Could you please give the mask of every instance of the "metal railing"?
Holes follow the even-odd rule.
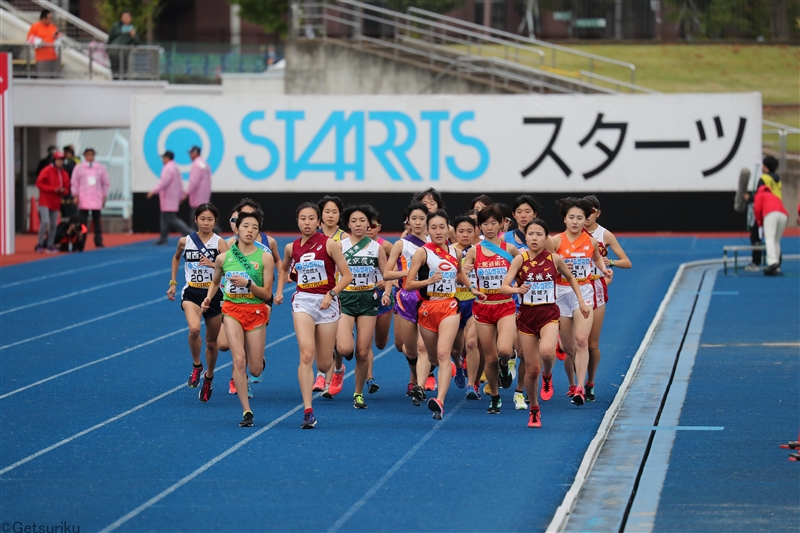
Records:
[[[480,32],[494,37],[498,40],[508,43],[514,43],[525,46],[535,46],[547,49],[550,55],[550,67],[559,68],[557,57],[559,53],[569,56],[576,57],[586,60],[588,72],[593,73],[596,62],[624,68],[629,72],[630,79],[628,87],[635,87],[635,80],[636,68],[634,64],[550,43],[533,38],[515,34],[429,11],[413,7],[408,7],[407,12],[421,18],[431,19],[445,23],[450,27],[457,28],[465,28],[474,32]],[[344,2],[351,3],[347,0],[339,0]]]
[[[64,35],[78,42],[100,41],[104,43],[108,41],[108,34],[77,17],[59,6],[47,0],[7,0],[7,3],[12,4],[18,12],[22,12],[27,20],[32,23],[38,20],[39,13],[43,9],[47,9],[53,12],[54,23],[57,25]]]
[[[774,147],[774,143],[764,142],[763,136],[769,136],[778,135],[777,150],[778,148],[779,172],[785,172],[787,169],[788,152],[787,147],[787,140],[789,135],[800,135],[800,128],[796,128],[791,126],[766,120],[762,120],[762,146]]]
[[[396,58],[411,58],[432,67],[444,69],[456,62],[457,73],[484,77],[494,86],[524,85],[540,91],[545,89],[560,92],[592,92],[611,93],[618,92],[592,81],[553,72],[543,66],[544,52],[536,46],[502,39],[498,36],[468,28],[459,28],[453,25],[379,7],[353,0],[338,0],[338,3],[306,2],[292,2],[291,37],[345,38],[362,47],[368,46],[375,50],[385,51]]]
[[[162,50],[157,46],[130,46],[108,45],[95,43],[83,44],[64,41],[56,45],[45,44],[35,45],[27,43],[12,43],[4,42],[0,45],[0,49],[12,52],[14,76],[26,78],[55,78],[97,80],[121,79],[126,80],[157,80],[160,76],[160,57]],[[46,47],[55,48],[57,60],[36,63],[36,49]]]

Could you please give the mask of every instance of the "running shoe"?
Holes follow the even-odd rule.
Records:
[[[329,386],[327,385],[326,385],[322,392],[321,396],[326,399],[333,399],[333,395],[330,392]]]
[[[551,373],[550,376],[546,376],[542,375],[542,383],[540,396],[543,401],[548,401],[552,398],[553,394],[552,377]]]
[[[266,361],[264,357],[263,359],[263,364],[262,373],[258,376],[254,376],[250,375],[249,379],[251,383],[252,383],[256,384],[261,382],[263,378],[265,367],[266,369]]]
[[[204,374],[203,379],[203,383],[201,389],[199,393],[199,397],[200,401],[205,403],[211,398],[212,392],[212,382],[213,378],[209,380]]]
[[[595,401],[594,385],[590,386],[588,384],[585,388],[585,397],[586,401],[593,402]]]
[[[354,394],[353,403],[354,408],[359,409],[366,409],[367,405],[363,398],[363,394]]]
[[[455,377],[456,375],[457,371],[455,363],[451,361],[451,377]]]
[[[475,390],[475,388],[471,385],[467,387],[466,395],[466,399],[471,400],[475,400],[479,399],[479,395]]]
[[[343,385],[343,381],[346,370],[345,364],[343,364],[340,372],[334,371],[329,388],[329,393],[334,396],[340,393],[342,389]]]
[[[571,398],[575,395],[577,388],[575,385],[570,385],[568,390],[566,394],[566,396]]]
[[[379,385],[375,382],[373,378],[369,378],[366,383],[368,389],[368,393],[371,394],[375,394],[380,389]]]
[[[759,272],[760,270],[760,266],[755,264],[751,262],[744,267],[745,272]]]
[[[499,378],[500,386],[505,389],[510,388],[513,381],[513,378],[510,372],[510,365],[508,364],[504,365],[499,363]]]
[[[437,390],[437,384],[436,380],[433,375],[433,373],[431,373],[426,380],[425,385],[425,390],[433,391]]]
[[[253,397],[253,393],[249,382],[248,380],[247,387],[247,395],[249,399],[252,399]]]
[[[229,383],[229,394],[233,395],[237,394],[237,390],[233,379],[232,377]]]
[[[571,402],[575,405],[580,406],[584,405],[585,401],[585,394],[583,388],[577,387],[575,393],[575,394],[572,398]]]
[[[45,253],[45,247],[37,244],[34,249],[35,253],[39,253],[40,254]]]
[[[442,403],[436,398],[430,398],[427,403],[429,409],[433,412],[432,416],[434,420],[442,420],[444,412],[444,408]]]
[[[500,407],[501,405],[499,401],[499,397],[495,398],[493,397],[490,401],[490,405],[486,412],[489,414],[499,414],[500,412]]]
[[[301,429],[312,429],[316,426],[317,421],[314,415],[313,411],[304,414],[303,421],[301,425]]]
[[[239,426],[242,427],[252,427],[254,423],[254,419],[253,414],[251,411],[247,411],[245,412],[244,412],[242,421],[239,422]]]
[[[414,384],[411,391],[412,395],[412,405],[417,406],[421,406],[421,401],[426,399],[425,391],[418,384]]]
[[[193,366],[192,371],[188,380],[188,387],[193,388],[198,387],[204,369],[202,365],[198,367]]]
[[[467,381],[467,377],[465,373],[463,368],[459,367],[456,371],[454,378],[455,383],[457,387],[463,389],[466,385]]]
[[[406,396],[408,397],[412,397],[413,395],[413,389],[415,385],[415,384],[410,382],[409,384],[408,382]]]
[[[517,362],[516,357],[511,359],[510,359],[508,363],[508,368],[513,380],[514,379],[516,379],[517,375]]]
[[[480,392],[480,383],[476,383],[474,387],[474,391],[476,395],[478,400],[482,399],[482,396]]]
[[[319,392],[324,390],[326,385],[326,379],[324,374],[318,374],[314,382],[313,392]]]
[[[61,252],[56,248],[52,247],[48,247],[45,251],[46,254],[57,254]]]
[[[561,336],[559,336],[556,347],[556,353],[557,359],[562,361],[566,359],[567,354],[566,353],[561,346],[560,337]]]
[[[514,404],[516,410],[524,410],[529,409],[525,401],[524,396],[521,392],[515,392],[513,396]]]
[[[542,427],[540,411],[539,408],[535,410],[531,410],[529,415],[528,428],[540,428]]]

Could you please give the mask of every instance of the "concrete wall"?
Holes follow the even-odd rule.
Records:
[[[222,93],[224,96],[235,95],[281,95],[285,94],[285,70],[281,69],[276,69],[261,73],[226,73],[222,74]]]
[[[286,43],[286,59],[287,65],[285,82],[286,94],[417,94],[428,86],[437,75],[438,69],[429,69],[362,51],[356,47],[344,43],[302,40]],[[455,76],[445,75],[425,94],[482,94],[491,92],[486,85],[466,81]]]

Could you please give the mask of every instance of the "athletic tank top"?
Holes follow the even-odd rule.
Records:
[[[255,271],[256,277],[252,279],[232,251],[226,252],[226,257],[223,266],[223,278],[224,282],[223,299],[235,303],[242,303],[253,304],[264,303],[263,299],[259,298],[246,287],[238,287],[233,285],[229,280],[232,276],[237,276],[252,280],[253,283],[259,286],[263,286],[263,273],[264,267],[262,259],[264,251],[257,247],[255,252],[245,256]]]
[[[290,270],[293,280],[297,282],[297,291],[314,294],[326,294],[335,287],[334,276],[337,267],[328,254],[326,247],[328,237],[321,233],[315,233],[301,246],[302,237],[293,242]]]
[[[468,286],[457,283],[457,287],[456,298],[463,301],[470,301],[475,299],[474,293],[473,295]],[[474,268],[467,276],[472,285],[477,285],[477,280]],[[465,257],[473,245],[470,245],[461,252],[459,259],[462,265]]]
[[[272,251],[269,245],[269,241],[268,237],[265,233],[261,232],[261,241],[254,241],[254,244],[259,248],[271,255],[272,255]]]
[[[419,289],[420,296],[426,300],[441,300],[454,298],[456,294],[456,283],[458,266],[457,253],[455,249],[449,245],[440,249],[437,245],[428,242],[423,248],[426,253],[426,261],[419,270],[418,279],[427,279],[431,277],[434,272],[442,272],[442,279],[436,283]],[[450,256],[448,257],[440,257],[435,250],[440,250]]]
[[[608,250],[604,243],[604,237],[607,229],[602,226],[598,225],[596,229],[592,233],[591,231],[591,236],[597,240],[598,244],[598,249],[601,257],[608,257]],[[603,277],[602,273],[598,269],[596,265],[593,265],[592,274],[592,279],[598,279]]]
[[[591,276],[593,265],[593,247],[591,241],[592,236],[583,230],[574,243],[570,243],[566,233],[560,234],[561,242],[557,252],[563,259],[566,264],[579,284],[586,284],[592,281]],[[569,283],[559,275],[557,283],[564,286],[569,286]]]
[[[496,254],[488,257],[484,252],[482,244],[476,246],[476,257],[474,265],[474,269],[477,279],[477,287],[480,292],[487,295],[487,301],[497,301],[509,299],[509,295],[504,295],[500,293],[500,288],[505,277],[508,271],[510,264],[506,259]],[[500,246],[503,250],[507,250],[507,243],[501,241]]]
[[[374,290],[378,280],[379,271],[378,266],[378,255],[380,251],[380,246],[378,242],[374,240],[370,240],[369,244],[350,258],[345,254],[353,279],[349,285],[343,290],[347,292],[357,292]],[[350,237],[341,240],[343,253],[345,253],[354,246]]]
[[[516,279],[519,285],[530,284],[529,290],[521,296],[521,304],[530,306],[550,304],[556,304],[556,292],[555,281],[558,276],[557,271],[550,252],[543,250],[534,258],[530,257],[531,252],[527,250],[522,252],[523,262],[520,270],[517,274]]]
[[[520,242],[520,237],[517,233],[517,230],[513,230],[505,233],[504,236],[504,241],[507,243],[512,244],[521,252],[528,249],[526,242],[524,238]]]
[[[398,260],[398,266],[399,270],[408,270],[414,255],[420,246],[410,241],[406,238],[402,238],[401,241],[403,244],[403,249],[399,259]],[[402,282],[402,286],[404,289],[407,279],[405,277]]]
[[[200,265],[200,260],[203,256],[195,244],[191,237],[187,235],[185,239],[184,258],[184,276],[187,286],[195,288],[205,288],[210,287],[214,272],[214,268]],[[220,236],[214,233],[207,242],[203,243],[212,257],[208,258],[213,262],[219,253],[218,247]]]

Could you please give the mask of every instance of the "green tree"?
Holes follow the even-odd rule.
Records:
[[[133,25],[138,29],[137,33],[140,39],[145,37],[141,29],[146,29],[146,37],[148,42],[152,42],[152,37],[154,21],[160,11],[160,0],[98,0],[95,4],[100,20],[101,27],[107,31],[118,21],[120,16],[123,11],[130,11],[133,21]]]

